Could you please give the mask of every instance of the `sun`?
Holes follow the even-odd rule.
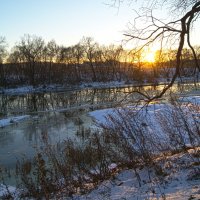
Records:
[[[148,52],[144,57],[144,61],[146,62],[150,62],[151,63],[155,62],[155,53],[153,52]]]

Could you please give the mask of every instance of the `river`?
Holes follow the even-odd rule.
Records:
[[[16,116],[25,115],[30,115],[27,119],[19,123],[13,123],[12,125],[0,128],[0,165],[10,169],[14,169],[17,160],[24,156],[31,158],[37,149],[41,147],[41,138],[43,133],[47,134],[53,143],[64,140],[68,138],[81,139],[82,135],[80,137],[81,130],[90,128],[93,124],[91,117],[89,117],[88,112],[93,110],[117,106],[134,102],[142,97],[136,91],[144,92],[152,95],[158,93],[165,85],[160,85],[158,86],[140,86],[142,87],[129,86],[117,88],[106,88],[96,89],[88,88],[80,90],[57,92],[52,92],[30,93],[18,95],[4,94],[0,94],[0,119]],[[168,93],[172,92],[179,95],[184,90],[184,95],[192,92],[193,94],[198,92],[199,84],[195,88],[193,84],[185,84],[181,85],[175,84]],[[131,94],[127,96],[130,92]]]

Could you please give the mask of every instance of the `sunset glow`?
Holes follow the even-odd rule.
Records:
[[[150,63],[155,62],[155,53],[153,52],[149,52],[145,55],[144,60],[146,62],[152,62]]]

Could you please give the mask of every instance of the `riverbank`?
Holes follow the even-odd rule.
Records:
[[[102,181],[98,186],[93,189],[88,193],[83,195],[73,195],[73,197],[66,197],[64,193],[60,192],[51,199],[74,200],[97,200],[95,199],[104,200],[108,199],[111,200],[120,200],[124,199],[129,200],[150,200],[155,199],[178,200],[189,200],[191,199],[196,200],[200,200],[200,172],[199,168],[197,164],[199,162],[198,153],[200,149],[189,149],[187,153],[182,152],[173,154],[166,157],[162,156],[158,157],[155,163],[162,166],[162,174],[156,174],[155,169],[146,167],[139,167],[137,170],[137,176],[134,171],[135,170],[127,168],[122,170],[117,170],[117,166],[115,169],[116,171],[110,179]],[[16,189],[15,187],[9,186],[7,188],[2,184],[0,184],[0,198],[7,195],[7,196],[11,195],[13,200],[19,200],[20,189]],[[140,177],[140,181],[139,183],[138,177]]]
[[[80,196],[73,197],[74,200],[94,200],[96,199],[103,200],[107,199],[112,200],[120,200],[124,199],[129,200],[151,200],[155,199],[178,200],[200,200],[200,171],[196,163],[196,160],[198,163],[198,158],[195,158],[197,149],[191,149],[186,153],[179,153],[165,157],[159,157],[156,162],[161,163],[163,174],[156,175],[154,169],[150,169],[147,167],[138,168],[137,171],[138,174],[136,175],[133,169],[125,169],[115,174],[111,179],[104,181],[97,187],[88,194]],[[139,185],[138,178],[140,176],[140,183]]]
[[[174,170],[180,167],[180,170],[178,170],[171,175],[171,170],[168,173],[167,179],[163,178],[164,182],[169,180],[169,184],[157,181],[157,176],[152,175],[153,182],[150,182],[147,176],[148,169],[144,170],[138,169],[141,178],[143,183],[141,187],[138,187],[138,182],[137,178],[133,172],[133,169],[124,169],[116,174],[114,175],[114,179],[119,180],[119,182],[112,179],[103,182],[96,188],[88,194],[83,196],[81,195],[73,197],[81,200],[84,199],[93,199],[97,198],[104,199],[108,197],[113,200],[121,199],[125,198],[130,200],[139,198],[141,194],[141,199],[147,198],[152,199],[157,197],[161,198],[163,193],[169,199],[177,199],[180,194],[180,199],[184,199],[184,194],[188,199],[194,197],[193,199],[197,198],[198,191],[199,178],[191,181],[189,179],[191,173],[196,172],[196,167],[199,171],[199,157],[194,163],[194,169],[189,166],[188,158],[189,154],[177,154],[175,163],[178,163],[182,156],[187,158],[182,162],[187,163],[188,169],[178,165],[175,166]],[[169,115],[165,115],[161,118],[164,110],[168,114],[173,113],[174,109],[168,104],[155,102],[146,107],[144,115],[140,112],[141,116],[140,120],[138,121],[147,133],[144,139],[155,139],[153,141],[160,145],[162,141],[165,143],[169,133],[161,132],[161,129],[157,120],[165,119],[176,119],[178,118],[173,118]],[[90,116],[97,120],[99,124],[108,122],[108,118],[104,116],[115,115],[116,113],[114,108],[107,109],[103,109],[90,112]],[[186,105],[191,105],[191,107],[200,103],[200,96],[191,96],[188,98],[179,98],[178,100]],[[122,112],[127,111],[123,116],[128,117],[129,111],[138,111],[142,108],[139,106],[135,107],[130,105],[124,110],[123,108],[119,108]],[[48,132],[46,126],[38,130],[38,121],[42,121],[38,118],[35,124],[36,130],[34,137],[39,139],[38,137],[44,130]],[[199,122],[199,117],[198,113],[194,113],[188,112],[187,119],[189,121],[195,117],[195,123]],[[59,117],[56,122],[53,118],[54,123],[50,122],[48,117],[46,120],[47,126],[51,126],[51,130],[61,121]],[[25,116],[17,116],[15,120],[8,119],[7,123],[12,124],[12,121],[17,123],[29,118],[22,118]],[[177,128],[180,133],[180,138],[184,138],[185,131],[184,127],[178,126]],[[180,124],[179,121],[174,124],[174,120],[170,120],[170,127],[165,127],[169,131],[171,127],[173,132],[174,125]],[[59,132],[57,128],[55,132],[59,133],[62,129],[62,134],[57,136],[60,140],[62,135],[63,137],[67,129],[60,128]],[[75,123],[80,123],[85,120],[79,117],[75,119]],[[34,131],[27,127],[24,136],[26,135],[29,130],[32,136]],[[9,187],[12,193],[16,196],[17,191],[14,191],[13,187]],[[124,124],[122,120],[118,123],[120,129]],[[70,116],[65,113],[64,118],[68,121]],[[5,193],[6,187],[1,186],[2,193]],[[170,157],[172,163],[174,159],[174,155]],[[55,141],[55,133],[51,135]],[[187,143],[188,137],[183,141]],[[127,117],[127,121],[133,119]],[[62,99],[58,98],[58,103]],[[162,124],[167,125],[167,122]],[[105,189],[104,185],[108,186]]]
[[[25,115],[21,116],[18,116],[12,117],[1,119],[0,120],[0,128],[2,128],[10,125],[17,124],[22,121],[26,120],[26,119],[30,118],[30,115]]]
[[[147,145],[150,141],[150,146],[145,145],[145,148],[153,148],[152,151],[157,154],[153,161],[154,164],[149,166],[142,162],[135,168],[131,168],[133,164],[121,167],[119,163],[115,164],[112,176],[107,180],[103,180],[95,187],[90,186],[93,188],[84,195],[73,194],[73,198],[67,197],[65,195],[64,189],[56,195],[61,199],[87,200],[100,199],[106,199],[115,200],[124,199],[128,200],[159,199],[182,200],[194,199],[197,200],[200,198],[200,178],[199,147],[192,147],[190,142],[198,143],[198,137],[195,136],[196,133],[194,124],[199,123],[198,105],[200,104],[200,97],[190,97],[188,98],[180,98],[178,102],[183,102],[182,109],[183,113],[179,114],[179,103],[177,106],[164,103],[159,103],[151,104],[141,111],[142,107],[136,106],[138,107],[129,106],[125,108],[119,108],[118,111],[112,108],[94,111],[89,113],[97,122],[98,125],[106,125],[106,130],[111,125],[117,125],[117,127],[112,126],[111,132],[108,134],[111,134],[112,130],[116,133],[118,128],[122,128],[125,132],[126,127],[120,117],[122,116],[126,117],[127,126],[132,125],[134,125],[135,121],[132,114],[140,110],[140,115],[136,122],[136,123],[140,128],[138,134],[145,134],[145,139],[139,135],[136,142],[131,145],[133,149],[138,150],[141,148],[140,138],[144,143],[147,139]],[[14,190],[12,186],[8,188],[14,199],[18,199],[19,190]],[[157,152],[156,147],[167,149],[171,148],[175,151],[165,151]],[[179,145],[185,145],[189,148],[181,151],[175,148]],[[6,188],[1,185],[1,195],[6,194]],[[136,126],[133,126],[128,134],[135,134],[132,131]],[[108,122],[113,122],[118,119],[117,123],[111,124]],[[190,130],[185,130],[187,126]]]
[[[99,89],[104,88],[102,89],[111,88],[117,88],[132,87],[136,87],[151,86],[166,85],[170,82],[165,79],[160,79],[160,80],[153,83],[149,82],[145,82],[141,83],[132,81],[128,82],[123,81],[119,82],[120,81],[102,82],[94,82],[84,83],[76,85],[65,85],[57,84],[43,85],[35,86],[35,87],[28,85],[30,86],[24,86],[9,88],[0,88],[0,94],[13,95],[21,95],[29,93],[52,92],[61,92],[78,90],[94,88],[95,89]],[[193,83],[193,80],[190,78],[184,78],[186,79],[178,80],[174,83],[183,83],[181,84],[188,83]]]

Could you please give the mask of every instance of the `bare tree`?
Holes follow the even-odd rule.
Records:
[[[133,49],[129,52],[128,53],[128,62],[133,64],[134,63],[137,67],[134,71],[134,79],[138,81],[139,83],[145,81],[145,75],[144,75],[145,73],[143,68],[144,66],[144,61],[143,63],[144,55],[144,50],[142,49],[135,48]],[[133,69],[133,66],[130,66],[131,69]]]
[[[125,35],[128,41],[133,41],[138,46],[142,49],[155,43],[159,42],[161,50],[165,47],[171,45],[171,47],[176,48],[176,60],[174,73],[168,85],[166,85],[160,93],[154,96],[146,96],[147,100],[151,100],[162,97],[165,93],[174,83],[177,77],[180,76],[180,73],[182,65],[182,56],[184,47],[187,46],[190,48],[194,60],[196,69],[200,70],[200,66],[195,49],[191,43],[191,34],[192,28],[195,23],[199,18],[200,8],[200,0],[149,0],[151,1],[143,2],[148,4],[141,9],[142,13],[137,11],[138,16],[134,19],[134,23],[129,27],[129,29]],[[168,12],[178,19],[168,21],[164,21],[154,16],[154,9],[159,7],[169,9]],[[124,1],[122,0],[113,0],[114,4],[118,6]],[[142,20],[144,26],[138,26],[138,20]],[[198,81],[198,73],[196,72],[196,78]]]
[[[70,47],[61,47],[60,54],[60,62],[63,63],[64,63],[66,69],[64,70],[65,76],[65,77],[69,83],[74,83],[80,80],[80,77],[77,65],[81,64],[80,63],[81,57],[79,57],[81,55],[78,55],[78,56],[79,64],[75,63],[77,62],[77,57],[76,57],[78,53],[75,51],[77,50],[76,47],[72,46],[68,46]]]
[[[0,37],[0,85],[5,86],[6,82],[5,84],[4,68],[3,62],[6,55],[6,41],[4,37]]]
[[[117,80],[121,80],[120,65],[123,49],[122,46],[116,46],[112,44],[108,46],[103,48],[103,54],[104,60],[106,64],[107,66],[108,64],[109,70],[110,68],[112,72],[111,77]]]
[[[80,67],[82,62],[83,62],[84,54],[84,47],[85,46],[81,45],[81,43],[79,43],[77,44],[72,47],[73,53],[73,55],[75,59],[75,68],[77,81],[80,82],[82,78],[81,77]]]
[[[24,36],[21,40],[16,47],[15,47],[22,56],[24,58],[24,62],[26,62],[28,66],[28,71],[30,82],[34,87],[36,83],[36,64],[39,62],[41,62],[44,46],[45,43],[41,37],[26,35],[24,35]]]
[[[6,41],[5,37],[0,37],[0,63],[3,63],[3,61],[6,55],[6,48],[7,44],[6,46]]]
[[[52,79],[51,81],[53,75],[52,72],[52,65],[54,61],[55,63],[58,59],[59,49],[60,49],[59,47],[54,40],[50,40],[52,41],[48,42],[43,51],[44,51],[45,57],[45,61],[48,62],[48,67],[49,65],[48,72],[48,83],[51,84],[51,83]]]
[[[95,70],[95,65],[94,67],[96,52],[98,48],[98,44],[95,42],[94,42],[93,38],[89,37],[85,37],[83,38],[81,43],[83,44],[85,50],[86,58],[86,59],[90,66],[93,76],[93,81],[96,81],[97,79],[96,73]]]

